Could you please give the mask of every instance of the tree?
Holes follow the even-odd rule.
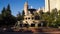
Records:
[[[1,13],[0,16],[0,26],[2,26],[3,19]]]
[[[23,16],[25,14],[23,9],[22,14]]]
[[[43,20],[47,22],[46,26],[48,27],[50,22],[51,22],[50,15],[47,13],[49,12],[45,13],[44,13],[42,17]]]
[[[56,7],[55,10],[54,8],[50,14],[50,18],[51,16],[52,22],[51,21],[50,26],[56,27],[57,26],[56,22],[58,17],[58,13]]]
[[[9,3],[6,9],[4,7],[2,11],[2,16],[3,20],[2,21],[3,25],[8,25],[6,26],[10,25],[8,26],[13,25],[14,25],[16,21],[16,17],[11,14],[10,6]]]
[[[59,25],[60,27],[60,11],[59,9],[57,18],[55,22],[58,28]]]
[[[4,17],[8,16],[9,18],[11,15],[10,5],[8,3],[7,9],[5,9],[5,6],[2,11],[2,16]]]
[[[41,21],[42,19],[42,15],[44,14],[43,10],[40,10],[38,14],[40,18]]]
[[[6,12],[5,7],[3,7],[2,14],[3,18],[4,17],[6,16],[5,12],[5,10]]]
[[[17,15],[17,19],[18,21],[22,20],[23,17],[22,16],[20,12],[19,11]]]
[[[10,16],[11,14],[10,5],[9,3],[6,10],[6,14]]]

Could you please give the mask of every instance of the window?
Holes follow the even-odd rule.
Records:
[[[39,16],[35,16],[35,20],[39,20]]]
[[[31,27],[35,27],[35,24],[31,24]]]
[[[32,16],[32,21],[34,19]]]
[[[28,19],[30,19],[29,17]]]
[[[26,20],[28,19],[26,18],[25,18]]]
[[[29,27],[29,25],[28,24],[24,24],[24,27]]]

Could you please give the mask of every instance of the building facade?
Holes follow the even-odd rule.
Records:
[[[40,9],[37,10],[32,8],[29,8],[28,2],[25,2],[24,7],[24,11],[23,9],[24,13],[24,17],[23,24],[27,24],[31,25],[32,24],[36,24],[40,23],[39,18],[38,16],[36,20],[36,16],[34,14],[35,12],[39,13]]]
[[[60,10],[60,0],[45,0],[45,12],[50,11],[50,13],[53,9],[57,8],[55,9]]]
[[[43,12],[49,12],[47,11],[51,12],[53,9],[57,8],[55,9],[60,10],[60,0],[45,0],[45,9],[44,7],[42,8],[37,9],[31,8],[29,8],[28,2],[25,2],[23,11],[24,13],[24,20],[22,21],[24,25],[25,24],[32,25],[32,24],[36,26],[41,25],[39,26],[44,26],[42,25],[47,24],[42,20],[40,20],[40,16],[39,16],[34,13],[38,13],[38,15],[40,11],[43,10]],[[20,24],[19,20],[18,23],[19,24]]]

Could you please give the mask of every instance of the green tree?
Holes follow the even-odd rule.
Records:
[[[52,17],[52,23],[51,21],[50,26],[56,27],[57,26],[56,22],[58,17],[58,13],[56,7],[55,10],[54,8],[50,14],[51,19]]]
[[[18,22],[19,21],[23,19],[23,18],[20,12],[18,12],[17,17]]]
[[[11,13],[10,4],[8,4],[6,11],[7,17],[9,15],[10,17]]]
[[[6,11],[5,8],[5,6],[2,11],[2,16],[5,17],[6,16],[5,11]]]
[[[3,23],[2,21],[3,25],[8,25],[6,26],[10,25],[14,25],[16,21],[16,17],[11,14],[10,6],[9,3],[6,9],[4,8],[3,7],[2,13]]]
[[[59,9],[57,18],[55,22],[57,27],[60,26],[60,11]]]

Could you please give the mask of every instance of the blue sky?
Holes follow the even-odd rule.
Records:
[[[0,12],[1,14],[1,9],[2,11],[3,7],[7,7],[7,6],[9,3],[11,8],[12,14],[12,15],[16,16],[18,13],[18,11],[22,12],[24,6],[24,2],[25,4],[26,0],[0,0]],[[28,4],[30,8],[31,5],[32,7],[38,9],[40,7],[44,7],[44,2],[45,4],[44,0],[28,0]]]

